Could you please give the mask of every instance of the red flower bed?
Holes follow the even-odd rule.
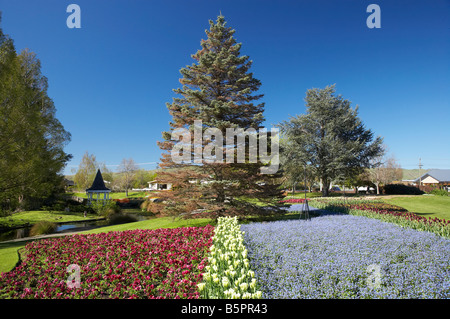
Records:
[[[124,199],[114,199],[112,200],[118,203],[129,203],[130,201],[130,199],[126,198],[122,198]]]
[[[124,231],[87,235],[75,235],[37,241],[28,244],[24,249],[22,262],[16,268],[0,277],[0,298],[172,298],[200,298],[196,286],[202,279],[202,270],[205,266],[208,248],[212,245],[213,227],[209,225],[204,227],[190,227],[169,229]],[[70,288],[67,282],[72,273],[67,271],[67,267],[72,264],[79,265],[80,287]]]
[[[279,203],[286,203],[290,204],[297,203],[304,203],[305,201],[304,197],[303,199],[299,198],[291,198],[293,199],[288,199],[279,201]]]
[[[442,227],[450,225],[450,220],[441,219],[436,217],[432,218],[429,218],[417,215],[417,214],[406,211],[405,209],[401,210],[392,210],[380,208],[372,207],[365,205],[350,205],[351,209],[368,210],[384,215],[388,215],[392,216],[401,217],[409,221],[414,221],[422,224],[425,226],[429,226],[433,225]]]

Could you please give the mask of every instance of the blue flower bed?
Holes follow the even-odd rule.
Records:
[[[254,270],[264,298],[288,299],[293,298],[386,298],[392,299],[407,298],[450,298],[450,240],[431,233],[404,228],[396,225],[365,217],[348,215],[329,215],[314,218],[310,221],[302,220],[254,223],[241,226],[251,266]]]

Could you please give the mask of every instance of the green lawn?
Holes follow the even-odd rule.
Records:
[[[18,250],[26,245],[26,242],[21,242],[17,243],[0,243],[0,273],[9,271],[14,268],[14,267],[18,261]]]
[[[305,198],[305,193],[300,191],[297,191],[293,196],[291,191],[288,191],[287,194],[286,198]],[[307,198],[313,198],[322,197],[322,193],[320,192],[307,192],[306,195]],[[339,197],[343,196],[343,193],[334,192],[330,192],[329,195],[329,197]],[[346,192],[346,196],[351,197],[357,197],[361,196],[361,194],[347,193]]]
[[[204,218],[193,219],[187,220],[173,219],[170,217],[160,217],[141,221],[110,226],[108,226],[91,230],[82,232],[79,234],[92,234],[113,231],[120,231],[140,229],[148,229],[171,228],[184,227],[201,226],[205,226],[212,223],[212,220]]]
[[[23,212],[15,213],[10,216],[0,217],[0,226],[7,227],[16,227],[21,226],[27,224],[34,224],[40,221],[62,222],[81,221],[91,219],[97,219],[101,217],[96,214],[88,214],[84,218],[83,213],[79,212],[72,212],[56,211],[52,212],[46,211],[25,211]]]
[[[213,224],[213,221],[209,219],[200,219],[183,220],[173,219],[169,217],[161,217],[142,221],[117,225],[104,227],[78,233],[80,234],[92,234],[113,231],[120,231],[140,229],[174,228],[188,226],[188,227],[195,226],[205,226],[208,224]],[[10,271],[15,266],[18,261],[18,255],[17,250],[25,246],[27,242],[19,242],[17,243],[0,243],[0,273]]]
[[[403,207],[409,211],[421,216],[426,217],[435,217],[443,219],[450,220],[450,196],[419,195],[421,196],[401,197],[396,197],[388,199],[383,199],[387,203],[397,205]]]

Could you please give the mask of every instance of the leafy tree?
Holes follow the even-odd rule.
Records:
[[[74,177],[74,182],[78,190],[84,190],[88,188],[92,185],[98,169],[100,169],[103,177],[105,181],[112,182],[113,175],[111,171],[108,169],[104,163],[99,163],[96,158],[95,154],[90,154],[86,151],[82,158],[77,171]]]
[[[64,153],[64,147],[70,140],[70,135],[55,116],[56,110],[53,102],[47,93],[48,85],[47,78],[41,74],[40,63],[35,54],[26,49],[17,55],[14,46],[13,41],[0,30],[0,176],[0,204],[3,211],[12,210],[18,207],[27,208],[33,208],[62,190],[63,178],[62,171],[71,155]]]
[[[311,167],[291,156],[296,153],[289,151],[291,144],[287,139],[281,139],[280,146],[281,153],[280,160],[282,169],[281,172],[283,176],[283,186],[292,188],[293,193],[298,186],[303,185],[304,188],[310,191],[316,179],[317,179]]]
[[[76,173],[74,177],[74,182],[77,189],[82,190],[88,189],[93,180],[97,171],[97,166],[98,166],[95,155],[91,154],[90,156],[88,152],[85,152],[79,165]]]
[[[141,169],[140,169],[136,171],[135,175],[135,179],[133,185],[134,188],[147,188],[148,186],[148,182],[152,181],[152,180],[156,179],[157,175],[156,171]]]
[[[158,178],[173,185],[173,191],[164,192],[164,205],[154,205],[156,211],[172,215],[190,216],[189,213],[196,211],[206,211],[215,216],[230,215],[252,214],[261,212],[258,206],[242,198],[254,198],[258,201],[268,201],[281,193],[273,183],[274,174],[261,174],[260,168],[265,165],[259,160],[255,162],[249,159],[250,138],[246,138],[244,142],[234,141],[236,145],[245,146],[245,154],[241,163],[212,161],[212,159],[226,158],[226,147],[218,153],[212,151],[210,157],[204,158],[197,162],[190,160],[183,163],[172,160],[171,152],[175,144],[170,133],[184,127],[193,133],[195,120],[201,121],[201,129],[204,134],[208,128],[217,128],[221,133],[199,142],[195,140],[193,134],[189,137],[191,159],[196,157],[196,151],[199,147],[203,151],[213,142],[219,145],[226,145],[226,128],[258,131],[262,127],[264,103],[256,103],[264,96],[256,93],[262,83],[249,72],[252,62],[248,56],[240,54],[242,44],[236,42],[234,36],[235,30],[227,26],[224,16],[220,15],[215,22],[209,21],[210,29],[205,31],[208,39],[201,41],[201,49],[191,56],[195,62],[180,70],[182,87],[174,90],[178,97],[174,98],[172,103],[166,103],[172,118],[170,123],[171,131],[163,133],[164,141],[157,143],[163,151]],[[270,137],[268,143],[274,142]]]
[[[297,115],[286,121],[282,122],[278,125],[287,141],[287,146],[282,150],[283,156],[293,163],[310,166],[316,176],[321,179],[323,186],[322,192],[324,196],[328,196],[330,181],[335,180],[344,180],[352,176],[360,174],[366,167],[370,167],[370,160],[382,154],[382,137],[374,139],[372,130],[366,129],[358,116],[358,105],[353,110],[350,106],[351,103],[340,95],[335,95],[335,86],[331,85],[323,89],[311,89],[307,91],[305,100],[306,104],[306,114]]]
[[[136,173],[138,171],[138,167],[132,158],[128,159],[122,159],[121,163],[119,166],[118,171],[121,175],[121,181],[126,193],[126,197],[128,197],[128,192],[129,188],[131,188],[133,183],[135,179]]]
[[[402,171],[399,164],[396,161],[394,156],[387,157],[383,154],[373,159],[371,168],[367,169],[366,175],[368,180],[369,180],[376,185],[377,194],[380,194],[380,184],[385,185],[389,184],[393,181],[398,180],[402,178]]]

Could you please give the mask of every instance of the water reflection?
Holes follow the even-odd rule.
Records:
[[[67,224],[59,224],[54,233],[59,233],[77,231],[85,230],[112,225],[111,221],[105,220],[97,220],[95,221],[87,221],[75,222]],[[0,242],[4,241],[24,238],[29,237],[31,226],[29,227],[24,227],[11,230],[3,232],[0,232]],[[140,221],[145,220],[152,217],[148,215],[144,215],[136,213],[127,213],[123,215],[131,217],[136,221]],[[122,222],[116,222],[113,224],[120,224],[130,222],[130,220],[126,221]]]

